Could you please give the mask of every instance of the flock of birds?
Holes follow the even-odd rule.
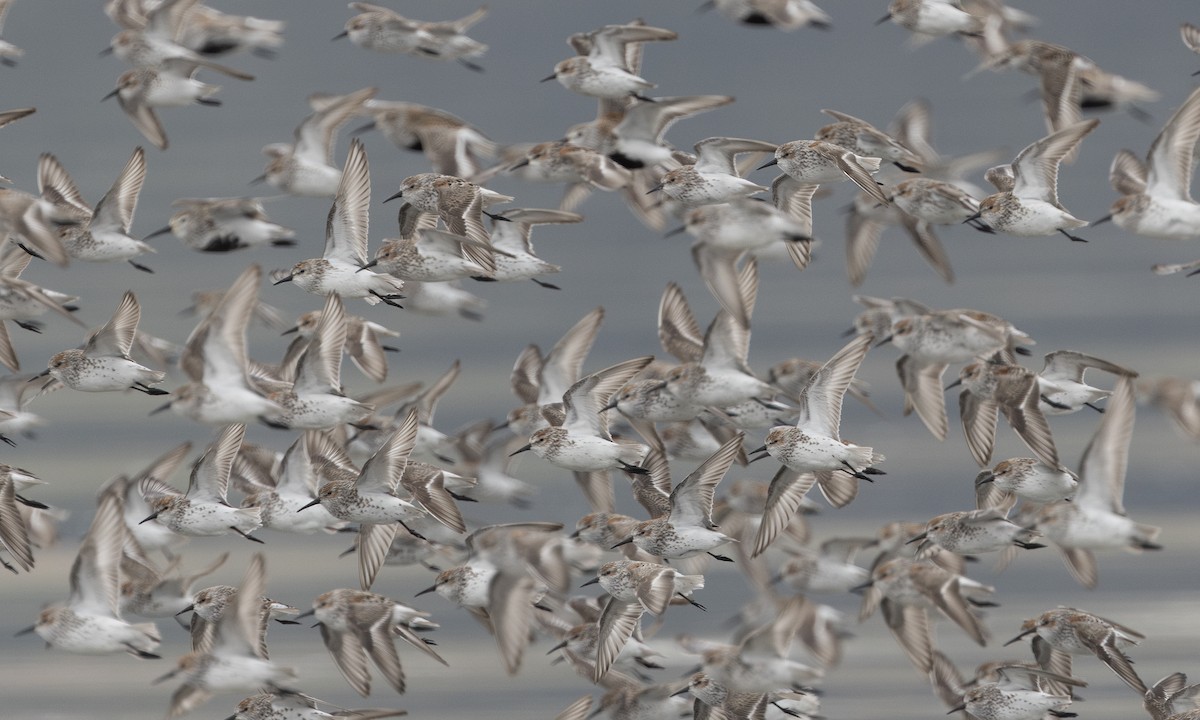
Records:
[[[932,149],[930,104],[914,99],[884,129],[836,109],[812,138],[779,143],[729,136],[703,138],[687,153],[666,141],[676,123],[735,102],[727,95],[655,96],[653,52],[679,35],[638,19],[582,29],[567,40],[573,51],[545,80],[598,101],[598,115],[541,144],[500,145],[479,127],[438,108],[379,98],[374,86],[339,95],[315,94],[291,141],[267,145],[263,183],[329,208],[321,256],[267,216],[267,198],[179,198],[166,228],[139,239],[131,231],[148,164],[139,146],[95,206],[86,202],[63,162],[47,151],[38,162],[37,193],[0,189],[0,318],[25,331],[77,324],[43,369],[22,371],[21,335],[0,324],[0,441],[24,445],[41,419],[29,407],[48,392],[138,392],[166,403],[147,407],[212,427],[212,441],[193,461],[186,491],[172,485],[174,472],[195,454],[186,442],[104,484],[71,568],[68,598],[47,605],[28,629],[57,651],[159,660],[163,634],[185,619],[192,649],[158,680],[176,683],[165,714],[180,717],[215,699],[240,719],[399,716],[402,709],[344,709],[305,694],[305,680],[269,651],[268,626],[314,618],[335,669],[361,697],[408,690],[403,663],[446,663],[432,634],[448,606],[421,605],[388,581],[386,565],[427,567],[431,592],[475,617],[508,674],[520,674],[532,647],[550,648],[588,692],[558,716],[577,720],[605,711],[616,720],[820,718],[820,680],[841,664],[852,621],[819,597],[861,593],[860,622],[879,610],[899,648],[949,710],[984,720],[1067,718],[1080,689],[1102,678],[1090,655],[1120,677],[1154,720],[1199,718],[1200,688],[1179,671],[1152,683],[1137,673],[1127,650],[1145,637],[1122,623],[1069,607],[1050,608],[1016,628],[1010,644],[1030,638],[1032,658],[986,662],[968,679],[935,641],[934,622],[948,620],[981,647],[992,642],[985,618],[997,589],[967,576],[967,561],[994,552],[1003,566],[1021,554],[1055,546],[1081,586],[1098,586],[1098,552],[1158,550],[1160,529],[1127,516],[1123,490],[1138,396],[1165,407],[1185,435],[1200,442],[1200,382],[1178,377],[1146,382],[1135,367],[1074,349],[1051,350],[1039,371],[1020,364],[1034,339],[995,313],[864,295],[843,346],[826,359],[790,358],[756,374],[747,362],[762,265],[783,263],[810,274],[817,243],[813,221],[831,187],[849,179],[859,193],[847,211],[846,254],[850,285],[862,285],[885,229],[899,225],[942,280],[955,275],[936,227],[966,225],[981,233],[1086,243],[1087,225],[1059,200],[1058,183],[1102,120],[1082,118],[1088,108],[1144,115],[1159,94],[1062,46],[1026,38],[1036,19],[997,0],[892,0],[883,18],[910,32],[914,43],[959,43],[979,54],[978,71],[1022,70],[1036,77],[1047,131],[1010,159],[991,151],[954,159]],[[458,361],[427,387],[398,372],[396,318],[414,312],[482,320],[484,302],[463,283],[533,283],[546,300],[563,293],[530,241],[537,226],[604,222],[583,212],[591,191],[616,192],[650,233],[687,232],[696,269],[719,308],[705,328],[670,273],[658,309],[658,348],[596,370],[587,361],[606,314],[597,306],[568,328],[528,328],[532,341],[512,362],[513,410],[454,430],[438,426],[435,411],[462,371]],[[285,22],[224,14],[195,0],[108,0],[104,10],[119,27],[110,52],[129,65],[110,94],[149,145],[169,148],[162,107],[220,104],[210,73],[250,82],[237,57],[283,53]],[[954,387],[975,483],[973,505],[919,522],[890,522],[871,537],[835,536],[813,545],[810,516],[825,503],[832,517],[891,473],[882,448],[842,439],[845,395],[876,410],[858,371],[872,348],[893,345],[904,406],[939,441],[949,437],[946,391]],[[154,274],[149,237],[169,234],[193,250],[235,260],[227,287],[194,296],[196,325],[176,339],[141,331],[137,271],[108,321],[83,333],[75,297],[21,277],[29,266],[120,261]],[[1144,156],[1119,150],[1109,176],[1119,196],[1106,219],[1135,236],[1200,238],[1200,207],[1189,194],[1200,138],[1200,89],[1179,102]],[[449,21],[417,21],[384,7],[355,1],[340,38],[368,51],[411,55],[484,73],[488,47],[468,36],[489,9]],[[328,589],[308,606],[269,599],[268,555],[281,533],[328,534],[330,548],[353,537],[358,586]],[[0,464],[0,561],[22,581],[53,541],[56,511],[38,499],[38,470]],[[362,139],[335,153],[344,126],[361,117],[399,149],[422,151],[431,171],[407,176],[384,201],[398,206],[399,235],[371,248],[372,164]],[[679,636],[677,652],[694,656],[697,671],[682,679],[662,673],[662,633],[680,613],[729,611],[705,604],[706,579],[734,582],[712,562],[732,564],[753,591],[732,632]],[[835,23],[809,0],[713,0],[721,15],[774,33]],[[577,483],[588,513],[549,517],[514,459],[529,452]],[[265,546],[248,556],[240,584],[200,587],[229,557],[204,555],[205,539],[232,533]],[[1050,419],[1072,413],[1092,414],[1095,428],[1078,466],[1060,457]],[[563,184],[558,208],[520,208],[519,199],[484,187],[494,181]],[[268,282],[320,296],[294,321],[259,298]],[[252,357],[259,326],[296,334],[276,363]],[[994,453],[1001,424],[1011,427],[1029,453],[1003,460]],[[377,389],[349,395],[342,384],[343,356]],[[480,522],[491,502],[511,505],[519,522]],[[725,477],[735,464],[773,470],[771,480]],[[1184,23],[1180,52],[1200,52],[1200,28]],[[1199,260],[1154,266],[1156,274],[1200,273]],[[0,44],[0,61],[20,67],[20,37]],[[246,441],[252,425],[271,427],[273,443]],[[0,113],[0,126],[28,121],[29,108]],[[992,193],[966,179],[985,164]],[[270,273],[261,266],[285,255],[290,266]],[[771,183],[747,177],[772,167]]]

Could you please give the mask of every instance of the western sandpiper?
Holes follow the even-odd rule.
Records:
[[[773,159],[763,164],[760,168],[778,165],[779,169],[799,182],[807,184],[823,184],[842,181],[849,179],[882,204],[889,205],[889,199],[870,176],[879,170],[880,158],[860,155],[837,144],[820,140],[806,140],[802,139],[778,145]]]
[[[1123,502],[1124,486],[1135,415],[1132,378],[1124,376],[1118,379],[1100,424],[1084,452],[1079,465],[1079,487],[1072,502],[1061,501],[1044,507],[1039,514],[1036,527],[1060,547],[1073,575],[1086,587],[1095,587],[1097,580],[1097,570],[1093,550],[1105,549],[1152,550],[1162,548],[1156,541],[1161,528],[1135,522],[1127,516]]]
[[[226,500],[230,470],[244,436],[245,425],[235,424],[224,427],[192,469],[187,493],[180,493],[160,479],[152,476],[143,477],[138,487],[153,512],[140,522],[157,521],[178,534],[190,536],[208,536],[221,535],[231,530],[254,542],[263,542],[248,535],[262,525],[259,508],[233,508]]]
[[[53,155],[43,155],[39,162],[39,182],[44,196],[57,196],[87,219],[84,224],[65,226],[59,230],[59,235],[64,247],[73,259],[96,262],[127,260],[133,267],[146,272],[152,272],[148,267],[133,260],[138,255],[155,251],[153,247],[129,235],[135,209],[146,176],[146,167],[143,150],[139,147],[134,152],[110,189],[93,209],[84,203],[66,171]]]
[[[1104,371],[1119,376],[1137,377],[1137,373],[1128,368],[1090,355],[1068,350],[1060,350],[1046,354],[1043,368],[1038,375],[1039,395],[1039,407],[1046,416],[1076,412],[1086,406],[1102,412],[1094,403],[1107,397],[1111,392],[1087,385],[1084,381],[1084,374],[1090,368]]]
[[[237,720],[333,720],[347,713],[351,713],[350,717],[371,718],[399,717],[407,714],[406,710],[365,709],[345,710],[333,704],[324,702],[305,694],[289,694],[261,693],[239,701],[233,716]],[[329,712],[319,709],[320,704],[329,706]]]
[[[371,129],[377,129],[399,149],[423,151],[433,167],[434,172],[468,178],[483,170],[485,159],[492,158],[498,147],[479,130],[456,116],[443,110],[413,103],[370,99],[362,105],[358,114],[373,118],[370,123],[353,131],[356,135]]]
[[[344,351],[363,374],[378,383],[383,383],[388,377],[388,363],[385,353],[394,353],[399,351],[398,347],[389,344],[383,338],[399,338],[400,332],[360,316],[346,314],[345,318],[346,322],[346,337]],[[283,331],[283,334],[299,333],[300,340],[294,342],[303,342],[305,347],[321,323],[322,311],[309,311],[299,318],[294,326]]]
[[[950,384],[948,388],[961,384],[965,389],[959,394],[960,414],[967,443],[973,457],[981,467],[986,467],[990,461],[995,440],[995,429],[998,412],[1002,412],[1012,428],[1043,463],[1054,468],[1059,465],[1058,453],[1048,424],[1039,406],[1041,402],[1038,374],[1020,366],[992,360],[979,360],[962,368],[959,380]]]
[[[1043,668],[1065,675],[1071,674],[1071,654],[1094,654],[1133,689],[1144,695],[1148,689],[1132,667],[1132,661],[1121,648],[1144,639],[1143,635],[1125,626],[1081,610],[1061,606],[1024,622],[1020,633],[1005,645],[1013,643],[1033,634],[1034,653]]]
[[[50,359],[45,374],[73,389],[88,392],[101,392],[134,389],[149,395],[165,395],[166,391],[152,387],[165,380],[165,372],[147,368],[133,361],[129,355],[140,317],[140,306],[132,291],[126,291],[113,317],[104,325],[90,333],[87,341],[82,349],[72,349],[59,352]]]
[[[295,130],[295,144],[279,143],[263,147],[263,153],[270,158],[261,179],[289,194],[316,197],[334,197],[339,189],[342,172],[333,162],[333,152],[337,132],[377,90],[371,86],[342,96],[314,95],[308,99],[313,111]]]
[[[931,628],[926,611],[934,609],[954,621],[980,646],[986,646],[989,634],[972,606],[987,603],[972,596],[995,592],[993,588],[943,568],[931,560],[914,560],[902,557],[896,557],[876,565],[872,572],[869,593],[878,593],[888,627],[911,661],[926,674],[932,668],[932,647]]]
[[[419,21],[406,18],[388,8],[365,2],[352,2],[349,7],[360,12],[346,22],[344,31],[335,36],[335,40],[346,36],[358,47],[378,52],[407,54],[434,59],[457,60],[468,68],[479,71],[480,67],[470,60],[486,52],[487,46],[467,36],[466,31],[487,16],[488,9],[486,5],[468,15],[454,21]]]
[[[833,20],[827,13],[810,0],[716,0],[712,3],[719,12],[734,20],[749,25],[769,25],[784,31],[790,31],[809,26],[821,29],[830,29]]]
[[[251,380],[246,344],[248,326],[257,306],[258,286],[262,275],[260,266],[252,265],[244,270],[207,315],[190,334],[179,364],[191,382],[176,391],[173,400],[161,409],[169,408],[177,413],[204,423],[220,425],[239,422],[250,422],[282,412],[282,408],[266,397],[261,387],[265,382],[258,378]]]
[[[37,624],[19,633],[35,632],[50,645],[69,652],[85,654],[107,654],[127,652],[141,658],[160,658],[154,653],[160,642],[160,634],[153,623],[130,624],[122,619],[119,610],[119,567],[125,535],[118,496],[109,494],[101,497],[91,525],[84,538],[71,570],[71,593],[67,603],[53,605],[42,610]]]
[[[819,129],[815,136],[816,140],[830,142],[845,148],[861,156],[876,157],[887,160],[904,172],[919,172],[922,160],[913,150],[905,146],[903,142],[876,128],[868,122],[845,113],[823,108],[822,113],[834,118],[837,122]]]
[[[306,431],[284,453],[277,478],[270,476],[275,483],[272,489],[262,489],[246,496],[242,503],[243,507],[258,507],[264,527],[280,531],[307,534],[319,531],[331,531],[345,524],[322,506],[315,506],[300,514],[299,509],[312,503],[317,497],[317,470],[313,461],[314,452],[320,443],[319,434],[314,431]]]
[[[1138,235],[1176,239],[1191,239],[1200,235],[1200,206],[1190,196],[1190,185],[1195,165],[1194,146],[1200,135],[1200,90],[1195,90],[1167,122],[1151,146],[1145,164],[1134,164],[1132,156],[1118,155],[1114,160],[1110,175],[1114,188],[1123,195],[1113,205],[1109,217],[1119,226]]]
[[[494,255],[495,267],[493,275],[488,279],[505,282],[531,280],[537,285],[551,289],[559,289],[556,285],[537,279],[537,275],[560,272],[561,267],[543,260],[535,254],[531,239],[533,226],[551,224],[571,224],[581,222],[584,217],[576,213],[558,210],[517,208],[504,211],[505,221],[494,220],[490,238],[493,248],[497,251]]]
[[[1048,466],[1037,458],[1009,458],[998,463],[993,468],[980,471],[975,480],[978,509],[998,507],[1005,510],[1010,509],[1018,499],[1034,503],[1045,504],[1067,499],[1075,493],[1078,483],[1075,473],[1061,466]]]
[[[980,33],[983,27],[981,19],[965,11],[955,3],[949,3],[938,0],[892,0],[889,5],[887,14],[880,19],[877,24],[890,20],[896,24],[914,33],[914,42],[920,44],[942,36],[953,34],[976,35]]]
[[[187,198],[174,201],[171,206],[180,208],[171,217],[167,226],[148,235],[145,239],[169,232],[190,248],[203,252],[223,252],[269,244],[273,246],[291,246],[295,244],[294,231],[270,221],[264,211],[262,199],[248,198],[210,198],[198,199]]]
[[[298,429],[324,429],[347,423],[359,422],[370,416],[374,410],[373,406],[344,395],[340,378],[343,349],[346,341],[347,325],[343,304],[339,296],[332,293],[327,296],[318,326],[296,365],[294,380],[290,389],[271,393],[268,397],[284,409],[283,413],[268,418],[271,422]]]
[[[172,696],[167,717],[177,717],[193,710],[205,703],[217,692],[252,691],[265,687],[274,690],[296,692],[287,687],[296,675],[292,669],[278,666],[264,657],[260,649],[259,626],[266,580],[264,555],[256,553],[252,558],[236,594],[233,606],[223,613],[217,624],[216,639],[210,652],[190,652],[179,659],[176,669],[158,678],[157,683],[183,674],[186,678]]]
[[[335,589],[319,595],[313,602],[313,610],[303,615],[315,615],[325,644],[340,672],[355,691],[366,698],[370,693],[370,676],[367,660],[368,656],[385,679],[399,694],[406,691],[405,676],[395,642],[398,636],[444,665],[445,661],[421,638],[401,621],[412,609],[382,595],[352,589]]]
[[[1100,122],[1094,119],[1063,128],[1030,145],[1020,152],[1011,165],[1012,185],[1003,182],[997,186],[998,192],[981,201],[978,217],[988,228],[1016,236],[1042,236],[1060,233],[1075,241],[1083,241],[1067,230],[1085,226],[1087,222],[1074,217],[1059,203],[1057,192],[1057,181],[1059,165]]]
[[[572,38],[572,43],[580,54],[559,62],[555,67],[553,74],[543,79],[543,82],[555,79],[566,88],[575,92],[598,98],[620,98],[638,95],[654,87],[654,84],[636,75],[627,58],[629,45],[653,41],[667,41],[676,39],[677,35],[674,31],[637,24],[624,25],[610,25]]]
[[[216,106],[222,104],[213,97],[221,87],[196,80],[195,76],[201,65],[195,61],[182,58],[167,58],[156,64],[139,66],[125,72],[118,78],[115,89],[103,98],[116,97],[120,106],[140,133],[150,142],[162,151],[168,147],[168,138],[154,108],[162,107],[182,107],[194,104]],[[238,79],[254,79],[249,75],[234,71]]]
[[[444,223],[447,231],[453,235],[464,236],[481,245],[466,244],[463,249],[467,257],[481,267],[494,267],[490,249],[490,240],[482,219],[491,205],[509,202],[514,198],[487,189],[477,184],[459,177],[434,173],[423,173],[403,179],[397,192],[385,199],[385,203],[398,198],[403,200],[399,216],[400,238],[413,239],[419,229],[434,227],[438,218]]]
[[[752,453],[765,452],[784,466],[774,479],[755,547],[755,555],[765,550],[779,530],[788,523],[800,500],[816,482],[833,505],[840,507],[851,501],[857,492],[857,478],[872,481],[868,474],[883,474],[873,467],[885,458],[870,447],[858,446],[840,439],[840,420],[844,395],[875,338],[870,333],[858,336],[836,353],[812,378],[800,397],[800,419],[796,426],[776,426],[768,432],[764,445]]]
[[[613,442],[607,428],[607,420],[603,413],[610,397],[634,375],[651,362],[652,357],[646,356],[619,363],[582,378],[568,389],[562,397],[563,407],[566,414],[562,425],[541,428],[531,435],[527,444],[510,454],[515,454],[529,450],[558,467],[583,473],[621,467],[637,469],[650,448],[642,445],[631,445]]]
[[[677,161],[674,156],[674,149],[663,141],[664,133],[677,121],[733,102],[733,97],[714,95],[666,97],[653,98],[652,101],[636,100],[629,105],[618,123],[612,127],[613,145],[610,151],[610,157],[626,168],[633,169],[649,166],[673,167]]]
[[[970,555],[1001,550],[1013,546],[1028,549],[1037,549],[1045,546],[1034,541],[1037,533],[1008,520],[999,509],[990,508],[981,510],[951,512],[936,516],[926,523],[925,531],[909,539],[909,543],[920,542],[918,553],[928,545],[936,545],[946,550],[963,555]]]
[[[274,284],[293,282],[306,291],[321,295],[335,293],[346,298],[361,298],[372,306],[381,302],[398,307],[399,292],[403,287],[403,280],[366,270],[370,195],[370,173],[366,153],[361,141],[354,139],[351,145],[327,224],[325,248],[322,257],[297,262],[286,275],[275,280]]]
[[[768,188],[743,178],[734,162],[737,155],[744,153],[763,153],[778,152],[775,144],[757,140],[727,137],[710,137],[695,144],[697,158],[693,164],[679,167],[664,174],[651,192],[661,191],[664,195],[688,207],[725,202],[754,195]]]
[[[736,539],[717,530],[711,518],[715,488],[728,470],[741,446],[742,435],[738,434],[722,445],[717,451],[671,491],[668,514],[639,523],[632,534],[614,546],[632,543],[651,555],[668,559],[685,558],[705,553],[719,560],[730,560],[724,556],[713,554],[712,550]]]
[[[534,576],[553,577],[562,573],[563,569],[555,559],[544,564],[539,552],[540,547],[554,539],[563,526],[558,523],[534,522],[487,526],[467,536],[466,544],[470,554],[467,563],[439,573],[433,586],[421,591],[419,595],[434,591],[477,616],[486,615],[508,673],[515,674],[519,669],[524,651],[530,640],[534,604],[546,589]]]

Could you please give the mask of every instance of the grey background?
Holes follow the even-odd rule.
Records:
[[[455,112],[501,143],[548,141],[594,114],[595,101],[537,81],[568,55],[567,34],[636,18],[678,31],[679,41],[647,45],[643,70],[661,95],[731,94],[737,103],[676,125],[668,138],[681,148],[710,135],[729,135],[781,142],[810,136],[828,120],[819,109],[835,108],[884,126],[902,104],[919,95],[934,103],[934,146],[947,155],[1001,147],[1013,154],[1045,133],[1039,105],[1025,100],[1037,81],[1027,74],[985,74],[962,80],[977,59],[949,38],[913,50],[900,27],[871,25],[886,10],[883,2],[826,2],[835,27],[791,33],[736,26],[716,13],[698,14],[695,2],[499,2],[471,34],[491,46],[480,73],[418,58],[372,54],[332,38],[351,14],[341,3],[273,1],[219,4],[221,10],[288,20],[286,43],[275,61],[237,55],[225,61],[258,76],[248,84],[203,72],[204,80],[221,84],[223,107],[161,110],[171,149],[147,151],[148,176],[133,226],[138,235],[165,225],[175,198],[271,193],[245,183],[262,172],[261,145],[289,139],[311,92],[343,93],[374,84],[381,99],[415,101]],[[1038,340],[1037,351],[1072,348],[1131,366],[1145,375],[1196,375],[1196,279],[1154,277],[1150,264],[1200,258],[1197,244],[1136,238],[1109,224],[1079,232],[1091,242],[981,235],[965,227],[940,230],[959,280],[948,287],[921,261],[901,233],[889,229],[861,293],[911,296],[936,307],[972,307],[1002,315]],[[542,256],[563,266],[558,293],[532,285],[471,284],[490,304],[485,322],[423,317],[386,307],[349,309],[402,331],[390,381],[431,380],[458,357],[464,372],[440,405],[436,424],[448,430],[481,417],[501,418],[514,403],[506,378],[517,353],[530,341],[547,347],[590,308],[603,304],[607,317],[586,368],[596,369],[637,354],[659,353],[654,324],[658,298],[669,279],[682,284],[703,324],[717,308],[692,268],[685,238],[664,239],[632,219],[616,194],[596,193],[582,205],[583,225],[538,230],[534,239]],[[162,622],[164,661],[82,657],[40,649],[38,639],[11,635],[34,621],[41,604],[65,598],[67,572],[98,486],[114,474],[134,471],[181,439],[206,444],[212,431],[170,414],[146,418],[156,401],[137,394],[88,395],[62,391],[32,406],[50,424],[0,457],[51,482],[29,494],[72,511],[61,545],[40,551],[33,574],[0,578],[0,710],[5,717],[158,717],[165,711],[170,687],[148,685],[185,651],[185,634]],[[1155,410],[1143,409],[1135,429],[1126,506],[1138,520],[1164,525],[1164,552],[1144,556],[1102,555],[1100,589],[1090,593],[1073,584],[1049,549],[1021,559],[1000,578],[981,566],[971,574],[998,585],[1001,606],[988,620],[999,642],[1015,634],[1020,620],[1062,602],[1116,618],[1149,635],[1133,655],[1146,682],[1189,666],[1195,657],[1196,534],[1192,527],[1196,450]],[[55,153],[92,203],[102,195],[141,138],[114,102],[100,103],[124,68],[115,59],[96,57],[116,30],[94,3],[26,0],[13,6],[3,36],[27,50],[18,67],[0,72],[4,108],[35,106],[38,114],[0,131],[0,172],[32,192],[38,153]],[[1115,2],[1028,4],[1043,20],[1032,36],[1071,46],[1109,69],[1162,91],[1149,125],[1122,113],[1108,114],[1060,179],[1060,198],[1080,218],[1098,219],[1116,196],[1107,184],[1107,163],[1121,146],[1142,155],[1167,117],[1195,86],[1190,74],[1200,63],[1178,40],[1178,22],[1198,19],[1194,2],[1138,4]],[[303,689],[343,705],[405,706],[416,717],[549,717],[590,687],[561,666],[547,671],[546,641],[532,647],[519,677],[504,677],[492,642],[466,614],[431,595],[418,604],[446,626],[437,634],[449,671],[403,650],[411,690],[403,698],[381,688],[367,702],[355,697],[334,670],[313,630],[279,627],[272,635],[273,657],[300,670]],[[921,519],[971,505],[974,467],[957,428],[940,444],[913,418],[902,418],[891,347],[869,355],[861,371],[885,417],[847,403],[844,435],[885,452],[887,475],[842,511],[828,511],[814,521],[818,536],[867,532],[888,519]],[[82,297],[80,316],[91,327],[105,322],[124,289],[135,289],[143,307],[142,328],[181,343],[196,321],[178,316],[193,290],[226,287],[248,262],[279,269],[321,252],[327,200],[283,198],[267,206],[272,218],[298,231],[299,247],[220,255],[193,254],[169,236],[156,239],[151,276],[121,264],[31,265],[25,278]],[[845,185],[814,209],[821,246],[811,267],[800,274],[787,262],[764,268],[749,361],[759,371],[788,356],[829,357],[858,309],[844,275],[842,207],[853,195]],[[825,716],[940,716],[944,710],[873,618],[826,681]],[[304,607],[318,592],[355,583],[353,560],[335,560],[342,541],[264,534],[272,596]],[[550,518],[570,524],[587,509],[569,479],[528,455],[515,472],[542,487],[536,507],[524,514],[490,506],[466,508],[475,519]],[[703,592],[709,614],[674,611],[660,637],[666,648],[673,633],[717,628],[741,600],[739,575],[719,567]],[[1082,657],[1077,672],[1093,683],[1076,709],[1085,719],[1139,714],[1138,699],[1099,664]],[[377,202],[392,193],[403,177],[427,170],[422,154],[399,152],[377,133],[365,136]],[[9,326],[24,369],[37,371],[52,353],[80,342],[82,330],[52,316],[40,337]],[[193,568],[224,548],[236,555],[212,582],[236,582],[253,548],[242,540],[192,541],[184,563]],[[1091,412],[1051,420],[1061,454],[1074,463],[1099,419]],[[516,197],[516,207],[555,207],[561,190],[500,177],[488,186]],[[962,666],[1025,651],[974,648],[951,626],[938,639]],[[320,299],[290,286],[264,286],[260,297],[294,315],[319,307]],[[401,599],[430,584],[425,572],[385,570],[375,589]],[[465,16],[476,4],[456,1],[393,4],[409,16],[430,20]],[[285,341],[256,329],[249,352],[269,362],[282,351]],[[370,248],[394,232],[394,208],[374,212]],[[283,449],[293,435],[251,427],[248,439]],[[221,696],[194,716],[225,718],[238,698]],[[1002,428],[996,458],[1025,454],[1016,438]],[[768,480],[775,467],[763,463],[736,472]],[[343,378],[353,392],[370,384],[348,366]],[[856,599],[838,597],[833,603],[852,613]]]

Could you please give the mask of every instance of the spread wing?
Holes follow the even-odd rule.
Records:
[[[338,259],[350,264],[361,266],[367,264],[367,246],[369,226],[369,208],[371,188],[368,160],[362,142],[355,138],[352,142],[336,195],[327,220],[324,258],[329,259]]]
[[[725,475],[740,449],[744,433],[738,433],[727,441],[711,456],[674,488],[670,496],[671,506],[669,521],[676,526],[693,526],[712,527],[711,516],[715,487]]]
[[[1129,377],[1122,376],[1118,380],[1106,406],[1103,419],[1084,452],[1079,467],[1079,487],[1074,500],[1081,509],[1091,509],[1124,514],[1123,499],[1124,484],[1135,413],[1133,382]]]

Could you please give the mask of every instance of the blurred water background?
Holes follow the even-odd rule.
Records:
[[[680,123],[667,136],[680,148],[714,134],[782,142],[807,137],[829,121],[819,110],[833,108],[884,126],[906,101],[925,96],[934,106],[934,145],[948,155],[1005,147],[1010,156],[1045,133],[1033,77],[1018,73],[963,76],[977,61],[967,48],[948,38],[910,49],[906,32],[892,25],[873,26],[886,4],[827,0],[833,28],[790,33],[736,26],[692,0],[674,2],[519,0],[497,3],[471,34],[491,46],[479,74],[454,64],[370,53],[333,38],[351,14],[341,2],[250,1],[217,5],[226,11],[287,20],[286,43],[274,61],[239,55],[226,61],[257,76],[253,83],[220,78],[222,107],[161,110],[171,148],[147,151],[148,175],[134,224],[134,235],[164,226],[176,198],[272,193],[246,183],[263,171],[262,145],[290,139],[312,92],[343,93],[372,84],[381,99],[414,101],[457,113],[501,143],[550,141],[594,114],[594,101],[538,81],[569,53],[568,34],[637,18],[679,32],[679,41],[647,45],[643,70],[661,95],[731,94],[737,103]],[[1038,353],[1069,347],[1127,365],[1146,375],[1200,375],[1196,349],[1198,279],[1155,277],[1149,265],[1200,258],[1200,244],[1139,239],[1110,224],[1078,231],[1090,242],[983,235],[963,226],[940,229],[958,278],[948,287],[924,265],[900,231],[888,230],[861,293],[913,297],[935,307],[969,307],[1000,314],[1036,339]],[[424,317],[382,306],[347,308],[402,331],[390,381],[431,380],[459,358],[463,373],[438,407],[437,426],[449,430],[486,416],[500,420],[515,401],[507,385],[512,362],[529,341],[547,347],[589,309],[602,304],[607,316],[586,369],[660,350],[654,334],[658,297],[670,279],[682,284],[703,324],[717,309],[691,265],[686,238],[664,238],[635,221],[616,194],[596,193],[581,206],[584,224],[535,230],[539,253],[562,266],[559,293],[527,284],[470,286],[490,303],[484,322]],[[30,469],[50,483],[28,494],[71,512],[58,546],[38,552],[34,573],[0,577],[0,716],[16,718],[155,718],[164,714],[171,685],[150,686],[186,649],[186,633],[164,620],[163,661],[84,657],[42,650],[36,637],[12,638],[48,602],[66,598],[68,570],[101,482],[136,470],[182,439],[207,444],[212,430],[169,414],[146,417],[156,401],[134,393],[93,395],[64,391],[39,399],[32,408],[50,421],[33,439],[5,449],[2,461]],[[1131,653],[1147,683],[1175,670],[1193,671],[1200,634],[1197,611],[1196,446],[1183,438],[1160,411],[1140,407],[1131,453],[1125,506],[1137,520],[1163,526],[1163,551],[1147,555],[1101,554],[1098,590],[1076,586],[1050,548],[1023,555],[1001,576],[984,559],[970,574],[999,588],[987,621],[998,642],[977,649],[953,625],[939,629],[938,644],[966,670],[984,660],[1026,655],[1024,645],[999,649],[1024,620],[1060,603],[1083,608],[1140,629],[1148,639]],[[26,49],[19,65],[0,72],[5,108],[37,106],[37,115],[0,131],[0,172],[32,192],[38,154],[55,153],[94,203],[142,139],[113,102],[99,103],[123,69],[117,59],[96,57],[116,31],[93,2],[17,1],[4,28],[4,37]],[[532,646],[519,676],[504,676],[493,642],[468,615],[433,595],[413,601],[444,625],[435,635],[449,670],[401,649],[411,689],[401,698],[380,686],[369,700],[357,699],[336,673],[314,629],[273,627],[271,656],[298,669],[304,691],[346,706],[403,706],[415,718],[549,718],[590,686]],[[1116,197],[1107,184],[1107,165],[1122,146],[1142,156],[1165,120],[1192,89],[1200,60],[1178,42],[1178,22],[1199,19],[1195,2],[1128,3],[1104,0],[1029,4],[1042,21],[1032,36],[1075,48],[1106,68],[1161,91],[1147,123],[1123,113],[1107,113],[1058,184],[1063,203],[1079,218],[1097,219]],[[869,533],[888,519],[920,520],[972,506],[975,468],[957,427],[939,444],[914,417],[902,418],[894,348],[873,350],[860,372],[883,416],[847,401],[844,435],[885,452],[887,473],[848,507],[812,519],[817,537]],[[142,329],[181,343],[196,321],[180,315],[194,290],[224,288],[251,261],[271,270],[320,253],[328,201],[285,197],[267,205],[273,219],[298,231],[299,246],[217,256],[192,253],[170,237],[158,238],[149,276],[127,266],[74,263],[66,270],[35,261],[25,278],[81,297],[80,317],[91,327],[103,323],[127,288],[142,300]],[[843,261],[844,206],[853,196],[846,184],[814,209],[819,249],[803,274],[785,262],[764,266],[749,359],[756,371],[795,354],[821,360],[836,351],[856,312]],[[841,665],[826,678],[823,714],[831,718],[935,718],[945,711],[875,617],[857,629]],[[354,559],[337,559],[345,538],[292,538],[264,532],[271,596],[305,608],[319,592],[356,583]],[[670,678],[695,662],[671,648],[676,632],[720,634],[748,590],[737,572],[720,566],[699,598],[710,610],[673,609],[657,641],[671,655]],[[474,520],[549,519],[571,524],[588,509],[570,478],[526,455],[514,473],[539,485],[535,506],[526,512],[481,505],[463,509]],[[1085,719],[1125,718],[1142,713],[1137,697],[1097,662],[1080,657],[1076,672],[1092,683],[1075,709]],[[422,154],[398,151],[377,133],[366,135],[376,204],[406,177],[427,170]],[[82,330],[52,316],[41,336],[10,329],[23,368],[37,370],[52,353],[80,342]],[[235,554],[211,582],[236,582],[255,548],[239,538],[191,541],[184,562],[193,568],[224,549]],[[1051,420],[1064,461],[1075,464],[1100,416],[1087,411]],[[488,184],[525,207],[555,207],[562,191],[502,177]],[[403,600],[432,582],[426,571],[387,568],[374,589]],[[469,0],[393,3],[401,13],[423,19],[449,19],[475,9]],[[262,288],[261,298],[293,315],[320,307],[320,299],[286,285]],[[287,341],[257,328],[249,340],[252,357],[278,358]],[[370,246],[395,233],[393,207],[375,205]],[[283,450],[293,435],[253,426],[247,439]],[[1010,431],[1001,426],[995,458],[1027,454]],[[226,718],[238,697],[220,696],[193,716]],[[769,479],[776,466],[765,462],[729,473]],[[352,392],[370,387],[348,364],[343,377]],[[829,601],[853,614],[857,597]]]

